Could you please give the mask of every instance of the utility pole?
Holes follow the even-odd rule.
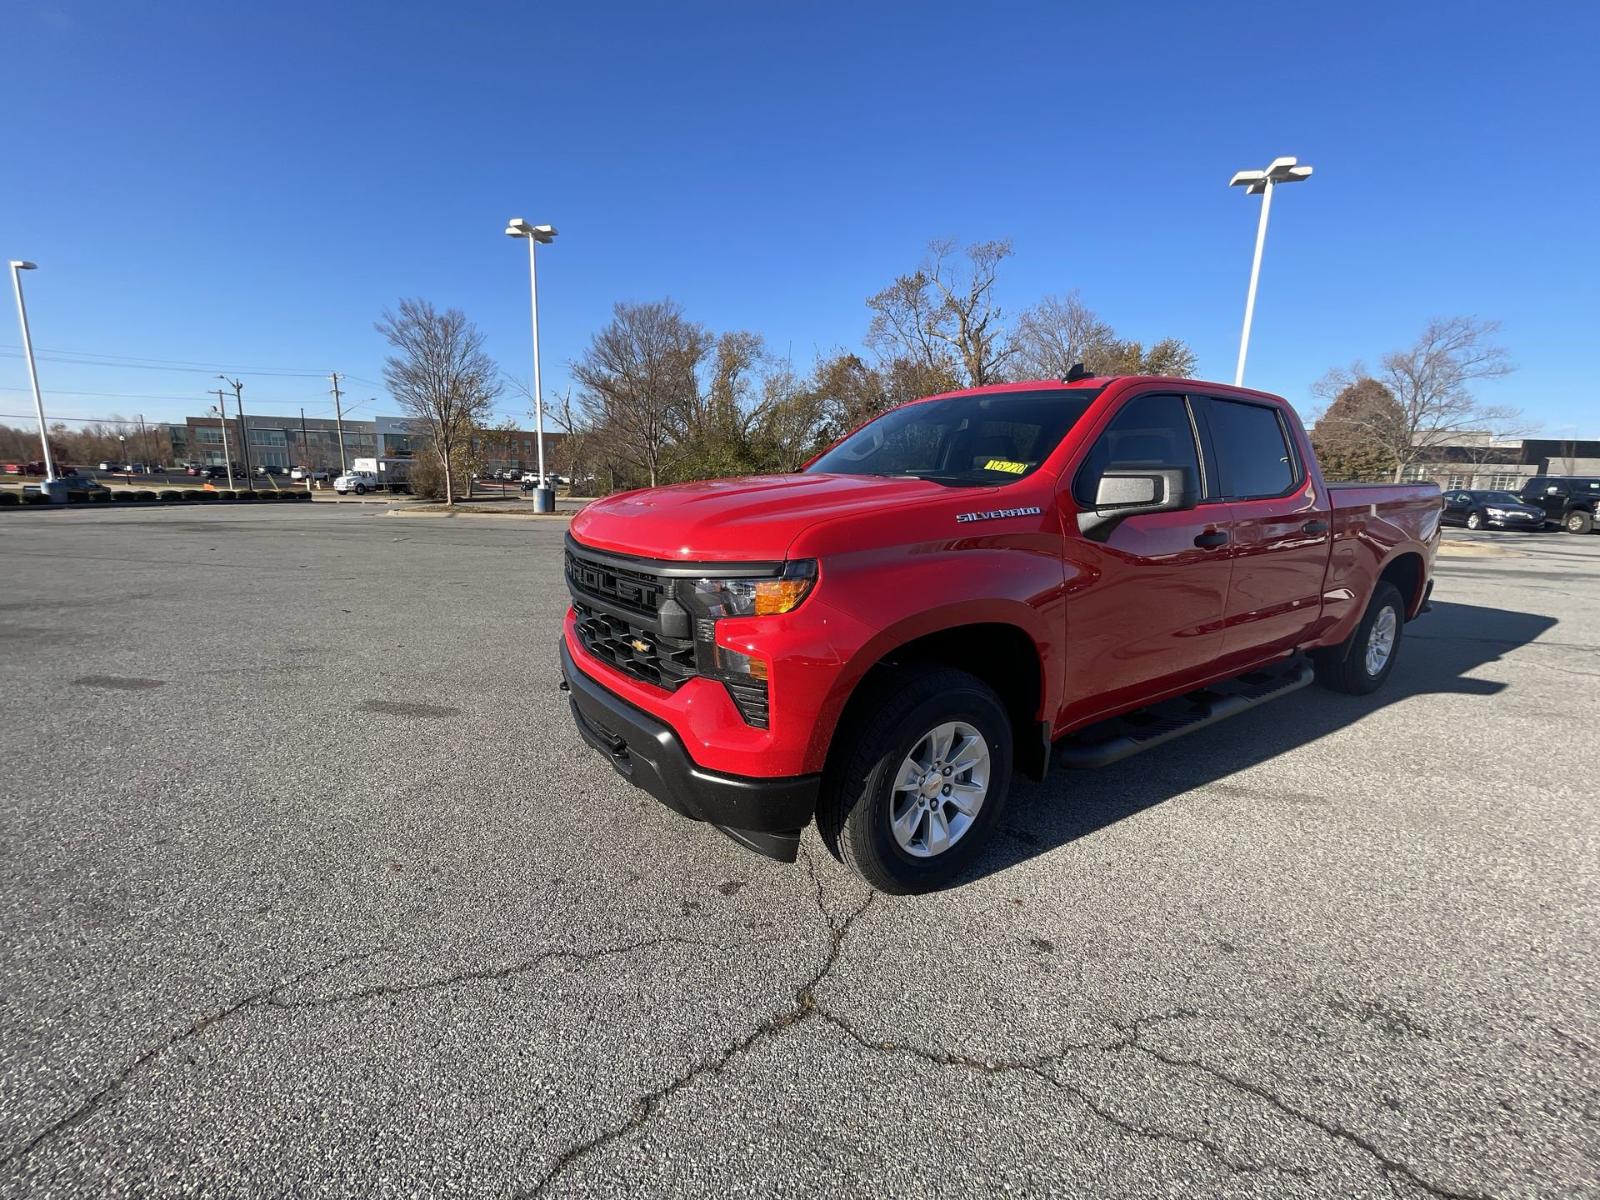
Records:
[[[339,372],[331,372],[330,377],[336,413],[336,427],[339,450],[341,474],[347,474],[344,438],[342,426],[342,412],[340,404],[341,394],[339,388]]]
[[[244,414],[242,408],[242,382],[235,380],[230,381],[223,374],[217,377],[229,384],[234,391],[240,427],[239,435],[242,444],[241,448],[243,469],[246,476],[248,490],[254,491],[251,465],[248,447],[248,436]]]
[[[309,443],[304,408],[301,406],[300,413],[301,421],[302,443],[301,466],[307,491],[311,492],[313,471],[309,451]]]
[[[221,389],[217,389],[208,393],[218,396],[218,405],[216,409],[221,425],[225,466],[227,474],[228,486],[231,492],[234,488],[234,482],[231,467],[231,455],[229,449],[226,427],[227,416],[225,405],[225,392]]]

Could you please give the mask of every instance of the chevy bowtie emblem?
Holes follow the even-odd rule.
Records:
[[[641,654],[648,654],[652,649],[652,645],[646,640],[639,638],[635,638],[631,640],[630,644],[635,651]]]

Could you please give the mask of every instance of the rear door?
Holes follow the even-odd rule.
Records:
[[[1189,401],[1179,393],[1148,393],[1125,400],[1062,481],[1066,513],[1067,665],[1063,724],[1074,724],[1100,713],[1135,706],[1209,673],[1220,648],[1222,618],[1229,577],[1227,505],[1203,501],[1196,510],[1129,516],[1101,542],[1075,535],[1074,510],[1092,506],[1101,475],[1110,468],[1175,468],[1187,471],[1203,498],[1207,474]]]
[[[1320,495],[1282,409],[1273,404],[1213,396],[1196,399],[1196,411],[1216,466],[1218,488],[1230,511],[1232,572],[1225,611],[1221,651],[1224,668],[1238,667],[1301,644],[1320,616],[1323,585],[1331,549],[1331,506],[1327,497]]]

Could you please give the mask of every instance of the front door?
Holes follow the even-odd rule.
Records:
[[[1099,433],[1080,462],[1063,476],[1066,541],[1067,613],[1065,703],[1058,728],[1080,724],[1094,716],[1139,705],[1206,675],[1220,651],[1222,620],[1230,575],[1228,506],[1205,500],[1209,488],[1188,399],[1178,394],[1148,393],[1124,401]],[[1077,535],[1075,512],[1092,505],[1102,473],[1112,469],[1175,468],[1190,472],[1203,501],[1196,510],[1129,516],[1101,542]]]

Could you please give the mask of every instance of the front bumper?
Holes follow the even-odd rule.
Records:
[[[564,636],[560,648],[563,677],[577,729],[586,742],[603,754],[621,775],[684,817],[713,824],[741,844],[780,861],[793,862],[797,857],[800,832],[815,814],[820,775],[756,778],[711,772],[696,766],[671,727],[611,692],[578,668]]]

